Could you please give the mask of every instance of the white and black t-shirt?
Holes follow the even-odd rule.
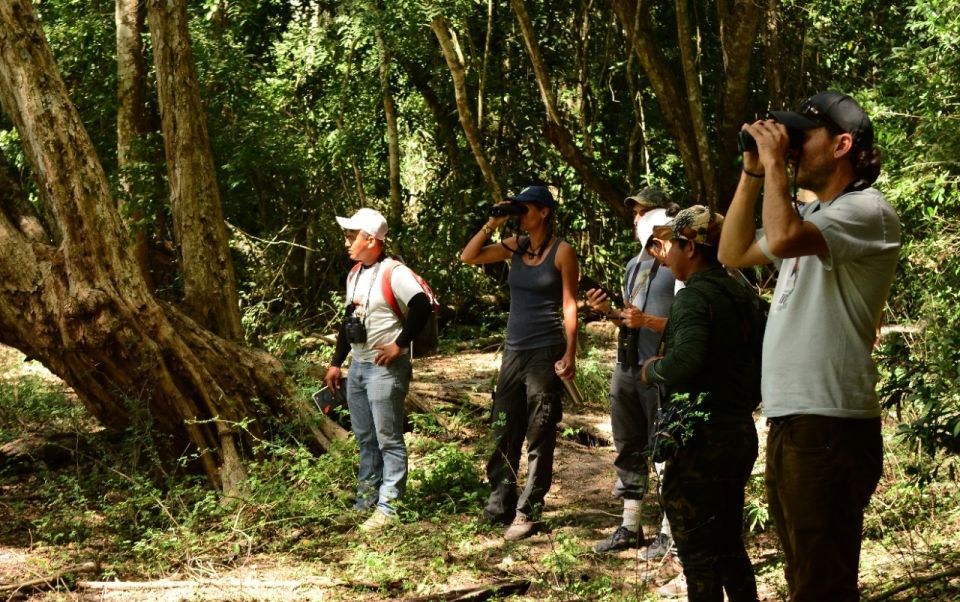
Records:
[[[354,315],[363,321],[367,332],[367,342],[363,344],[351,344],[353,361],[373,362],[378,352],[375,347],[394,342],[403,328],[403,323],[384,298],[382,288],[382,280],[387,269],[391,264],[395,266],[392,271],[390,283],[396,300],[405,315],[409,301],[423,290],[408,267],[390,258],[367,267],[361,267],[358,273],[352,272],[347,276],[347,303],[355,305]]]

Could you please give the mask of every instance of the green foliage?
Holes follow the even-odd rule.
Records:
[[[902,422],[901,434],[934,457],[937,450],[960,451],[960,400],[954,384],[960,379],[960,310],[960,231],[952,217],[960,206],[960,143],[954,135],[960,114],[955,92],[960,82],[960,61],[955,50],[960,34],[960,16],[951,4],[940,1],[917,0],[902,8],[904,34],[891,42],[890,52],[879,61],[884,76],[878,89],[868,95],[879,124],[880,138],[887,153],[887,176],[881,181],[901,214],[904,241],[901,266],[889,301],[893,322],[918,325],[914,330],[888,336],[879,351],[883,380],[881,392],[886,404]]]
[[[695,399],[691,401],[689,393],[674,393],[668,404],[663,404],[662,410],[658,418],[652,444],[653,448],[652,454],[655,459],[660,453],[664,459],[670,457],[686,443],[695,433],[697,426],[704,423],[709,417],[709,413],[699,409],[706,396],[703,392]]]
[[[75,403],[69,402],[65,397],[62,387],[38,376],[25,375],[13,381],[0,380],[0,443],[6,442],[40,426],[49,432],[64,431],[73,431],[84,416],[85,410]]]
[[[766,528],[770,520],[768,504],[767,504],[763,473],[751,475],[745,491],[746,496],[745,500],[744,517],[747,529],[751,533],[763,532]]]
[[[591,345],[577,362],[576,382],[586,404],[587,408],[577,408],[578,411],[589,409],[602,412],[608,411],[610,383],[614,364],[608,350],[599,345]]]
[[[404,501],[402,515],[405,520],[423,520],[427,518],[467,512],[478,512],[488,492],[478,468],[478,459],[474,454],[462,449],[458,443],[445,443],[437,446],[429,451],[421,450],[423,456],[411,470],[409,475],[410,485],[408,493]]]

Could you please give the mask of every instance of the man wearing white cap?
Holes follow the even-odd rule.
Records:
[[[623,500],[623,523],[608,537],[594,546],[596,552],[608,552],[642,546],[644,541],[639,521],[640,500],[647,491],[649,469],[647,459],[650,434],[659,403],[658,388],[641,383],[640,368],[645,360],[655,354],[674,296],[676,282],[669,269],[661,269],[662,265],[647,249],[654,227],[668,222],[667,199],[659,188],[647,187],[624,201],[634,214],[635,232],[642,246],[640,254],[630,260],[626,268],[623,287],[624,310],[613,311],[605,293],[599,289],[587,290],[587,303],[619,326],[617,363],[611,382],[611,423],[617,455],[614,464],[618,478],[613,494]],[[669,523],[664,520],[662,531],[643,555],[653,558],[664,555],[670,547]],[[675,214],[679,207],[673,205],[669,215]]]
[[[359,478],[355,511],[374,511],[360,528],[365,531],[376,531],[396,520],[395,502],[404,493],[407,476],[407,453],[403,438],[404,402],[411,377],[410,342],[426,324],[433,310],[431,302],[409,268],[387,257],[384,251],[387,223],[383,216],[375,210],[362,208],[349,218],[337,217],[337,222],[344,230],[346,245],[351,260],[357,262],[346,279],[346,310],[334,355],[325,377],[326,385],[335,391],[341,387],[341,366],[350,352],[353,357],[346,389],[352,427],[360,451]],[[403,312],[403,320],[395,313],[385,296],[387,284]],[[384,280],[387,271],[391,273],[386,284]]]

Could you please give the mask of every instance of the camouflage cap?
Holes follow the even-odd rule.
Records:
[[[666,195],[663,190],[657,187],[647,187],[624,199],[624,202],[629,208],[634,204],[649,208],[661,208],[665,207],[668,201]]]
[[[670,222],[665,225],[654,228],[653,235],[656,239],[665,240],[680,239],[694,242],[701,245],[714,246],[718,245],[724,217],[720,214],[710,212],[708,207],[701,205],[694,205],[679,212]]]

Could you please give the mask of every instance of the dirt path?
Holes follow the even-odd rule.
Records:
[[[572,437],[560,439],[556,456],[554,486],[546,498],[545,531],[519,544],[504,543],[499,531],[481,531],[454,550],[440,551],[446,564],[444,589],[472,587],[480,579],[534,580],[538,584],[523,599],[585,599],[571,594],[577,582],[605,578],[622,599],[651,600],[658,586],[670,580],[681,569],[673,559],[658,564],[641,561],[636,550],[622,551],[613,557],[583,552],[611,532],[620,521],[620,504],[611,493],[616,477],[612,465],[615,453],[611,445],[589,446]],[[15,598],[49,602],[54,600],[169,601],[239,601],[390,600],[399,598],[362,583],[344,581],[339,569],[282,553],[248,555],[223,567],[198,567],[189,574],[170,574],[132,589],[114,589],[109,585]],[[414,392],[441,400],[465,399],[477,411],[489,407],[490,393],[499,364],[499,356],[493,352],[468,352],[416,361]],[[5,585],[54,576],[69,564],[72,550],[34,544],[28,533],[14,541],[0,539],[0,602],[11,594],[2,589]],[[749,552],[757,570],[762,600],[777,601],[782,575],[774,538],[768,533],[748,538]],[[606,399],[587,399],[583,407],[565,406],[565,420],[585,426],[609,440],[610,427]],[[20,353],[0,347],[0,381],[30,375],[54,384],[58,380],[34,363],[24,363]],[[402,525],[402,534],[411,538],[467,524],[471,517],[450,517],[457,525],[421,523]],[[660,516],[654,500],[643,500],[642,521],[646,536],[655,535]],[[866,564],[884,567],[898,562],[890,553],[865,545]],[[344,553],[360,555],[379,552],[378,543],[357,538]],[[451,435],[470,444],[482,435],[475,424]],[[13,519],[14,508],[4,502],[4,492],[0,489],[0,524]],[[69,579],[100,579],[106,573],[101,569]],[[759,462],[754,474],[763,473]]]

